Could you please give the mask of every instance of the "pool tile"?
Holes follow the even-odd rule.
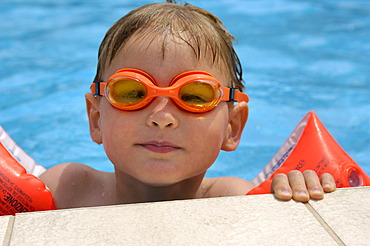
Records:
[[[8,245],[8,240],[10,237],[9,233],[11,233],[11,229],[8,230],[8,227],[9,223],[12,223],[12,216],[0,216],[0,245]]]
[[[325,199],[321,201],[310,201],[310,204],[321,217],[346,245],[370,245],[370,187],[361,187],[359,188],[348,188],[338,189],[334,193],[326,194]]]
[[[17,215],[12,236],[11,245],[73,245],[205,245],[294,245],[302,243],[316,245],[338,245],[310,212],[303,203],[278,201],[271,195],[261,195],[259,196],[248,196],[205,199],[137,204],[63,210],[22,214]]]

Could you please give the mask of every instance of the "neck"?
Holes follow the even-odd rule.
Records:
[[[201,188],[202,180],[203,182],[204,173],[186,180],[181,181],[177,183],[166,185],[154,185],[146,184],[132,177],[125,174],[120,173],[116,170],[116,183],[118,203],[120,204],[137,203],[147,202],[164,201],[177,200],[190,199],[204,197],[203,191]]]

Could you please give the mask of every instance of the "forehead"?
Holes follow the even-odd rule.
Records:
[[[157,74],[160,70],[162,73],[157,77],[174,77],[180,73],[192,70],[202,70],[210,73],[221,81],[229,80],[229,73],[227,65],[219,59],[215,59],[210,50],[204,43],[194,43],[191,38],[188,38],[186,34],[182,34],[180,38],[172,35],[159,35],[155,33],[146,31],[142,31],[133,35],[120,49],[110,64],[106,67],[104,75],[105,80],[118,70],[124,68],[133,68],[140,69],[152,75]]]

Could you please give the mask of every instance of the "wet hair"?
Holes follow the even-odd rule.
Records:
[[[238,57],[233,47],[233,43],[235,39],[226,29],[221,21],[213,14],[203,9],[189,4],[181,5],[176,4],[175,1],[167,1],[167,3],[158,3],[145,5],[131,11],[116,22],[107,32],[99,48],[97,72],[94,81],[101,81],[106,67],[110,65],[112,61],[118,52],[127,42],[132,37],[146,37],[153,33],[155,38],[163,38],[162,53],[164,57],[166,43],[170,40],[181,40],[191,47],[198,60],[204,57],[206,57],[215,64],[222,66],[227,69],[227,73],[223,72],[230,80],[229,86],[232,86],[242,90],[244,87],[242,80],[242,68]]]

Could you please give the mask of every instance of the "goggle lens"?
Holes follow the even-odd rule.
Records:
[[[130,106],[137,104],[145,98],[147,94],[146,88],[143,84],[131,79],[118,78],[108,84],[107,89],[107,93],[109,101],[113,102],[115,105]]]
[[[220,96],[220,91],[216,86],[212,86],[212,84],[205,82],[192,82],[182,86],[179,92],[179,97],[183,102],[184,103],[191,107],[203,109],[201,108],[208,108],[212,106],[213,104],[218,103],[218,99]]]

